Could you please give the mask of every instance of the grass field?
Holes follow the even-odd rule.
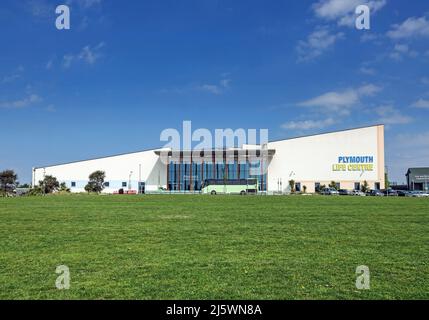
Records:
[[[92,196],[76,195],[26,198],[0,199],[0,299],[429,299],[429,199],[337,197],[150,196]],[[371,272],[371,289],[363,292],[355,288],[355,270],[358,265],[367,265]],[[60,265],[68,265],[71,273],[71,289],[62,291],[55,289],[56,269]]]

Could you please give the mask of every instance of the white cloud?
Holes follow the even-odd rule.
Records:
[[[72,63],[75,58],[75,56],[70,54],[63,56],[63,65],[65,68],[69,68],[70,67]]]
[[[421,83],[425,85],[429,85],[429,77],[424,77],[421,79]]]
[[[381,88],[375,85],[371,84],[367,84],[362,86],[356,90],[360,96],[372,96],[381,91]]]
[[[397,139],[398,143],[396,145],[408,146],[409,147],[413,148],[418,146],[421,147],[429,147],[429,132],[421,132],[423,133],[415,134],[399,134],[397,135]],[[426,148],[427,151],[429,151],[429,148]]]
[[[361,98],[374,95],[379,92],[381,88],[372,84],[368,84],[357,88],[353,88],[338,92],[332,91],[302,102],[297,105],[307,107],[317,107],[322,109],[322,111],[331,112],[340,112],[343,114],[348,114],[350,110],[349,109],[359,103]]]
[[[0,83],[2,84],[6,84],[11,83],[20,78],[21,78],[23,71],[24,73],[24,67],[22,66],[18,66],[11,74],[7,75],[6,75],[2,78],[0,78]]]
[[[78,57],[79,59],[83,60],[87,63],[92,65],[93,64],[97,61],[100,56],[101,55],[97,52],[104,46],[104,43],[101,43],[94,48],[92,48],[89,46],[84,47]]]
[[[415,37],[429,37],[429,21],[424,17],[417,18],[415,17],[411,17],[405,21],[401,24],[397,24],[392,26],[392,30],[388,31],[386,35],[392,39],[407,39]]]
[[[103,0],[67,0],[66,4],[68,5],[72,5],[75,3],[76,3],[82,8],[87,9],[96,6],[101,5],[102,1]]]
[[[299,106],[312,107],[322,107],[330,109],[338,109],[342,107],[347,107],[355,104],[359,101],[357,91],[350,89],[342,92],[329,92],[316,97],[306,101],[300,103]]]
[[[407,44],[396,44],[393,50],[390,54],[389,56],[390,58],[395,60],[400,61],[405,57],[407,56],[408,57],[414,58],[418,56],[418,52],[411,50]]]
[[[339,40],[344,38],[344,34],[341,32],[335,33],[331,33],[326,27],[317,28],[317,29],[309,35],[305,41],[301,40],[298,44],[296,48],[298,55],[298,61],[306,61],[311,60],[318,57],[328,50]]]
[[[313,5],[312,8],[316,16],[322,19],[330,21],[337,21],[337,24],[341,26],[355,26],[355,10],[357,6],[362,5],[369,5],[372,14],[378,11],[386,5],[386,0],[321,0]]]
[[[207,92],[218,95],[222,94],[229,88],[231,81],[231,79],[222,79],[219,84],[220,85],[210,84],[204,84],[198,87],[199,90]]]
[[[35,17],[38,18],[43,18],[43,19],[51,17],[55,17],[55,5],[48,2],[49,1],[43,0],[29,0],[24,3],[24,7],[26,11],[27,11]]]
[[[1,81],[0,81],[2,84],[11,83],[20,78],[21,76],[20,74],[16,73],[8,75],[7,75],[3,77]]]
[[[330,118],[326,118],[328,119],[318,120],[313,120],[295,121],[291,121],[286,123],[281,126],[283,129],[290,130],[303,130],[322,129],[331,126],[336,123],[334,119]]]
[[[429,109],[429,100],[421,99],[419,99],[419,100],[412,104],[412,107],[425,109]]]
[[[79,1],[84,8],[89,8],[96,5],[100,5],[102,1],[103,0],[81,0]]]
[[[359,69],[360,74],[361,73],[367,75],[375,75],[376,73],[375,69],[363,66]]]
[[[52,59],[48,61],[46,65],[46,69],[48,70],[52,69],[54,63],[53,59]]]
[[[10,101],[0,102],[0,108],[9,109],[18,109],[27,107],[37,103],[41,101],[42,100],[38,95],[34,94],[31,94],[19,100]]]
[[[380,117],[378,121],[386,125],[404,124],[408,124],[414,120],[409,116],[404,115],[397,109],[390,105],[384,105],[386,106],[381,106],[376,108],[375,111]]]
[[[90,65],[94,65],[101,56],[100,50],[105,46],[105,42],[102,42],[98,44],[98,45],[94,47],[86,46],[81,50],[79,54],[68,54],[64,55],[63,60],[63,67],[68,68],[71,66],[74,61],[82,61]]]
[[[45,109],[46,113],[47,112],[53,113],[57,111],[56,110],[55,106],[51,104],[52,105],[48,105]]]
[[[220,87],[216,85],[205,84],[200,87],[201,89],[201,90],[215,94],[221,94],[222,92],[221,88]]]
[[[360,37],[360,41],[363,43],[379,40],[380,36],[376,34],[367,32],[366,32]]]

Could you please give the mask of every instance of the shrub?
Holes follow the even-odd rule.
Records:
[[[290,190],[291,193],[295,193],[295,181],[293,180],[289,180],[289,184]]]
[[[89,181],[87,185],[85,187],[85,191],[89,192],[88,193],[92,192],[97,193],[101,193],[104,188],[105,171],[94,171],[89,177]]]

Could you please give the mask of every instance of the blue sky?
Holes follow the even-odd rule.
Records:
[[[191,120],[194,128],[242,128],[269,129],[270,140],[381,123],[386,124],[386,160],[392,181],[403,182],[406,168],[413,166],[429,166],[429,1],[378,0],[268,1],[174,0],[128,1],[104,0],[2,0],[0,6],[0,118],[3,125],[0,153],[0,169],[16,169],[22,183],[31,181],[31,167],[163,146],[159,138],[161,131],[167,128],[181,128],[183,120]],[[359,3],[371,6],[371,30],[357,30],[354,26],[353,10]],[[71,30],[58,31],[55,27],[55,7],[64,3],[71,8]]]

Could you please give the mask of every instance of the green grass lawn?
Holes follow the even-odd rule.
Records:
[[[0,199],[0,299],[429,299],[429,199],[336,197],[169,196],[91,196],[78,195]],[[371,290],[360,291],[355,288],[355,270],[358,265],[367,265],[371,272]],[[71,272],[71,289],[61,291],[55,288],[56,268],[60,265],[67,265]]]

